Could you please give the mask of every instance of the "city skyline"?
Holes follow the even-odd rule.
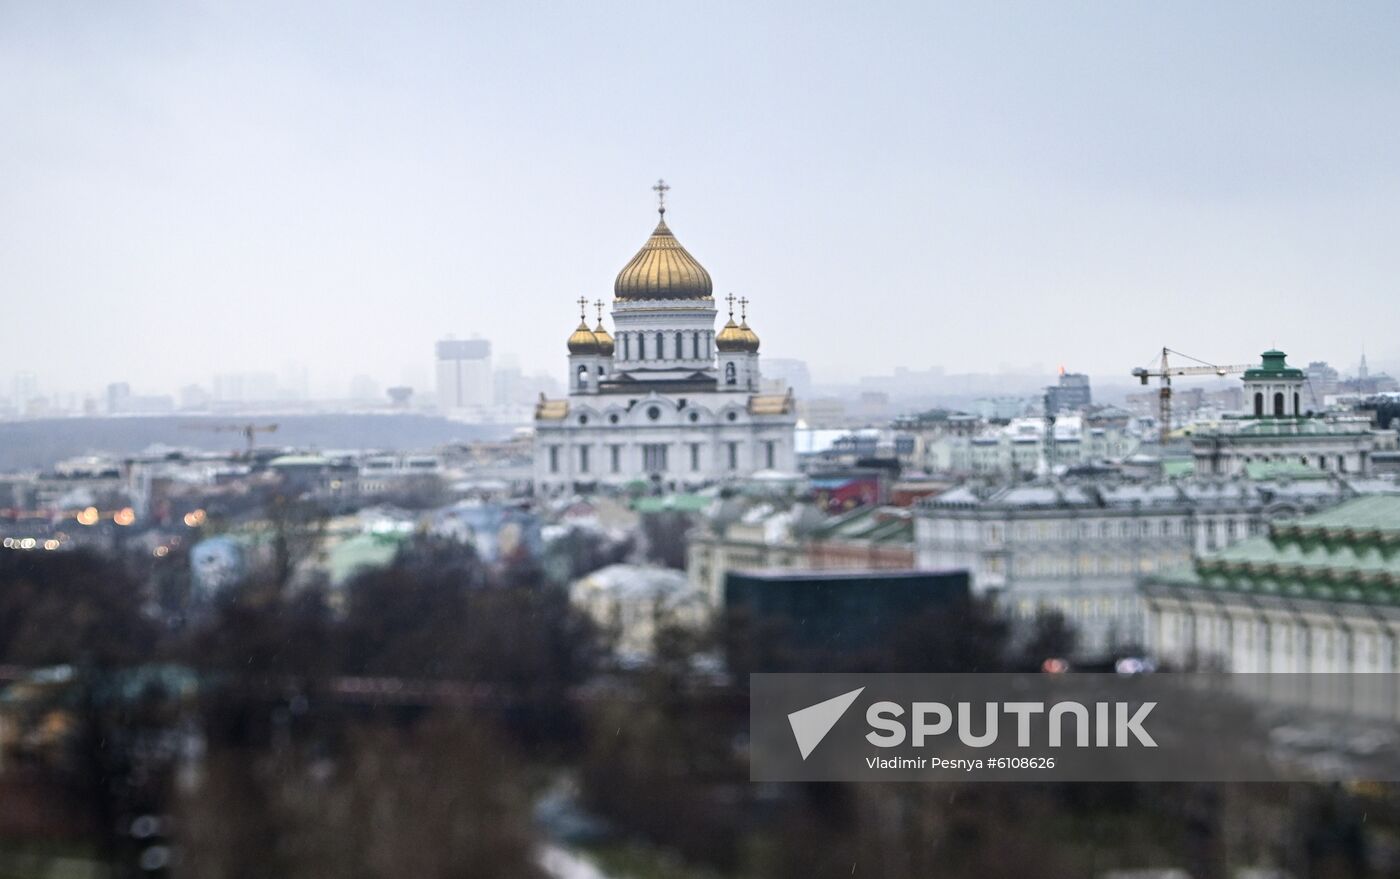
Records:
[[[818,382],[940,364],[949,371],[995,372],[1008,363],[1124,376],[1164,344],[1230,363],[1276,344],[1299,360],[1351,364],[1364,346],[1379,369],[1400,358],[1364,327],[1391,299],[1400,176],[1389,159],[1400,138],[1400,78],[1386,46],[1400,11],[1378,3],[1328,15],[1300,5],[1098,10],[883,7],[796,19],[780,7],[663,12],[620,5],[579,12],[496,7],[395,12],[327,7],[89,9],[48,3],[0,10],[0,67],[11,86],[0,98],[11,127],[0,176],[0,252],[13,296],[45,304],[42,318],[13,321],[0,348],[0,376],[32,371],[47,387],[99,389],[112,380],[156,390],[296,360],[344,385],[360,373],[393,382],[405,367],[431,368],[426,351],[443,336],[485,337],[529,372],[555,371],[578,297],[610,299],[612,279],[653,224],[652,181],[668,178],[671,227],[715,274],[716,292],[746,295],[768,353],[808,361]]]

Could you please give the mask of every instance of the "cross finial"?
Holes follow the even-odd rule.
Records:
[[[666,193],[671,187],[662,179],[658,179],[656,184],[652,188],[658,195],[658,207],[659,213],[664,217],[665,209],[665,199]]]
[[[580,308],[580,315],[581,321],[586,321],[586,308],[587,302],[586,297],[580,296],[577,302]]]
[[[732,320],[733,313],[736,297],[731,293],[727,295],[726,299],[729,309],[729,318]]]
[[[749,300],[745,297],[741,297],[739,301],[741,309],[741,322],[746,322],[746,310]]]
[[[598,322],[601,326],[602,320],[603,301],[600,299],[595,300],[595,304],[597,311],[597,316]]]

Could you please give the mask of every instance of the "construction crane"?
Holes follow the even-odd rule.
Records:
[[[1139,379],[1142,385],[1147,385],[1150,378],[1160,378],[1159,403],[1159,442],[1164,448],[1168,441],[1172,423],[1172,393],[1171,380],[1173,376],[1212,375],[1221,376],[1240,373],[1255,367],[1251,365],[1221,365],[1213,364],[1165,347],[1161,349],[1159,369],[1154,370],[1142,367],[1134,368],[1131,374]],[[1200,365],[1174,367],[1169,365],[1169,354],[1183,357]]]
[[[197,429],[218,432],[234,432],[241,433],[244,437],[246,442],[245,457],[251,458],[255,447],[256,433],[272,433],[278,430],[279,425],[275,423],[269,424],[256,424],[252,423],[238,424],[215,424],[191,423],[182,426],[188,429]]]

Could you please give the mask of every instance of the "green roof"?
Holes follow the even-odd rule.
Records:
[[[1350,500],[1327,511],[1271,526],[1270,535],[1251,538],[1195,561],[1192,565],[1149,578],[1144,586],[1182,587],[1322,600],[1400,605],[1400,495],[1373,495]]]
[[[1299,528],[1350,529],[1357,531],[1372,531],[1400,535],[1400,495],[1371,495],[1354,499],[1330,509],[1301,518],[1294,525]]]
[[[1246,476],[1254,480],[1271,480],[1284,478],[1298,480],[1330,479],[1328,472],[1303,464],[1298,461],[1251,461],[1244,465]]]
[[[1162,461],[1162,465],[1163,475],[1169,478],[1183,476],[1189,476],[1193,474],[1195,465],[1193,460],[1184,458],[1167,458]]]
[[[1285,353],[1276,349],[1271,349],[1262,353],[1262,362],[1260,366],[1249,369],[1244,374],[1244,379],[1301,379],[1305,376],[1302,370],[1287,365]]]
[[[712,497],[690,493],[682,493],[659,496],[646,496],[638,498],[632,503],[632,509],[639,513],[679,512],[694,513],[704,512],[714,502]]]
[[[336,543],[327,553],[327,565],[332,584],[340,585],[361,569],[383,567],[392,562],[407,535],[399,533],[386,533],[380,534],[360,533]]]

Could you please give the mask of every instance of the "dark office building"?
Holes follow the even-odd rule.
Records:
[[[918,629],[938,611],[956,613],[968,602],[969,579],[966,571],[786,571],[729,572],[725,582],[725,607],[730,619],[729,668],[752,672],[923,671],[927,669],[894,667],[889,664],[891,647],[923,636]]]

